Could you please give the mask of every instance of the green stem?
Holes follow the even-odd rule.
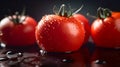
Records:
[[[71,16],[72,14],[70,16],[70,13],[68,13],[66,9],[66,5],[64,4],[63,3],[60,7],[58,14],[60,16],[67,17]]]
[[[109,9],[105,8],[106,9],[99,7],[97,11],[97,14],[100,19],[105,19],[106,17],[110,17],[111,15],[111,11]]]

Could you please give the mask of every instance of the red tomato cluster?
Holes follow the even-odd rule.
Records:
[[[108,9],[99,8],[98,11],[98,18],[93,22],[91,26],[90,27],[89,21],[84,15],[80,14],[70,14],[64,10],[65,6],[66,5],[62,5],[58,13],[54,14],[44,15],[37,25],[37,23],[34,19],[29,16],[14,14],[16,15],[6,17],[0,21],[0,41],[8,46],[28,46],[32,45],[37,41],[39,47],[44,50],[50,52],[69,52],[79,50],[80,47],[84,44],[88,42],[89,38],[90,34],[91,35],[96,46],[113,48],[114,47],[120,47],[120,12],[113,12]]]

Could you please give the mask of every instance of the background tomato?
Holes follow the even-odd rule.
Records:
[[[112,12],[106,9],[100,9],[100,14],[102,15],[99,15],[99,18],[94,21],[92,25],[91,30],[92,37],[96,45],[102,47],[106,47],[111,48],[120,47],[120,13],[116,12]],[[101,12],[102,10],[102,13]]]
[[[85,31],[85,33],[84,44],[87,43],[90,35],[90,26],[89,22],[87,18],[81,14],[74,14],[73,16],[79,21],[83,23]]]
[[[6,44],[8,46],[26,46],[33,45],[34,44],[36,39],[35,38],[35,28],[37,24],[37,22],[32,18],[28,16],[12,15],[14,16],[9,16],[2,19],[0,23],[0,40],[1,42]]]

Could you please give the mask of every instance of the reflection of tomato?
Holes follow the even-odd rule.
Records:
[[[90,67],[116,67],[120,66],[119,62],[120,62],[119,54],[120,52],[119,50],[110,49],[102,48],[96,48],[91,58],[91,64],[92,66]],[[97,61],[101,61],[97,63],[96,64]]]
[[[90,34],[90,25],[88,19],[84,16],[80,14],[74,14],[73,16],[79,21],[81,21],[83,23],[85,31],[85,35],[84,44],[88,41]]]
[[[37,24],[35,20],[32,18],[28,16],[13,15],[15,16],[11,16],[5,17],[5,18],[1,20],[0,25],[0,38],[1,42],[2,42],[9,46],[26,46],[31,45],[35,43],[35,28]]]
[[[36,29],[36,38],[38,43],[41,49],[42,47],[42,49],[47,51],[50,52],[64,52],[75,51],[77,50],[82,46],[84,38],[84,29],[83,25],[72,16],[65,15],[67,14],[63,12],[64,13],[60,12],[59,15],[48,15],[44,16],[38,24],[37,28]]]
[[[111,48],[116,47],[120,47],[120,13],[118,12],[112,12],[112,14],[109,10],[105,9],[101,9],[104,13],[99,12],[99,18],[94,21],[91,27],[91,31],[92,37],[96,45],[102,47],[107,47]]]
[[[45,59],[45,63],[43,65],[45,64],[50,66],[51,65],[54,63],[54,66],[52,67],[85,67],[85,63],[83,55],[80,51],[75,51],[77,52],[69,53],[61,53],[63,54],[59,53],[61,54],[57,53],[51,53],[45,54],[43,58]],[[41,57],[42,59],[42,56]],[[56,65],[58,66],[55,66]]]

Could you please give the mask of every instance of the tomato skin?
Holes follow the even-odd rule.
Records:
[[[85,32],[84,44],[87,43],[90,36],[91,31],[90,30],[91,27],[87,18],[81,14],[74,14],[73,17],[75,17],[78,21],[82,22],[84,26]]]
[[[56,15],[47,15],[45,16],[44,16],[38,24],[37,28],[36,29],[36,37],[39,47],[46,51],[51,52],[69,52],[78,50],[82,45],[83,43],[85,33],[84,35],[84,29],[83,25],[74,18],[73,17],[69,17],[69,18]]]
[[[26,17],[26,18],[23,22],[19,23],[14,24],[16,23],[12,21],[8,18],[10,17],[6,17],[1,20],[0,27],[0,35],[1,33],[0,38],[1,42],[7,45],[8,46],[28,46],[32,45],[36,42],[35,35],[35,28],[37,24],[37,22],[32,18],[28,16],[22,16],[21,18],[25,18]],[[14,17],[16,17],[15,15]]]
[[[114,12],[113,12],[111,16],[104,19],[99,19],[99,18],[94,21],[91,27],[91,33],[94,43],[95,41],[96,46],[105,47],[109,48],[113,48],[120,47],[120,13],[116,12],[118,13]]]

